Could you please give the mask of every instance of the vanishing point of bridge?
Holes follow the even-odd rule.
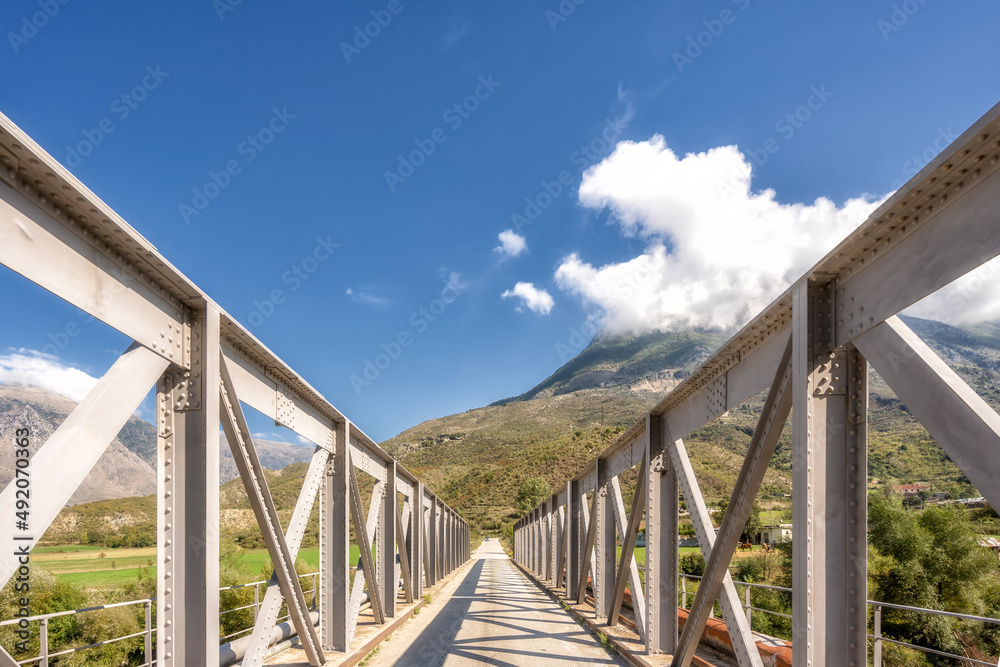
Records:
[[[400,664],[594,662],[610,660],[601,649],[590,658],[572,653],[591,640],[489,543],[470,567],[470,526],[163,257],[155,248],[8,119],[0,115],[0,263],[131,338],[133,343],[51,437],[30,457],[32,532],[16,532],[17,483],[0,492],[0,583],[24,568],[29,552],[152,386],[157,393],[157,586],[155,628],[147,606],[146,657],[160,667],[231,664],[258,665],[293,635],[307,665],[347,661],[415,611],[426,591],[438,586],[440,612],[399,657]],[[716,600],[720,604],[730,647],[740,667],[765,664],[727,568],[785,421],[792,416],[794,477],[793,660],[800,667],[864,666],[869,660],[866,542],[867,384],[869,362],[993,506],[1000,507],[1000,417],[895,315],[1000,254],[1000,104],[978,121],[578,475],[515,526],[514,560],[590,625],[608,635],[640,663],[692,665]],[[276,570],[249,637],[219,647],[219,471],[220,422]],[[687,434],[766,389],[768,395],[719,531],[710,522],[682,440]],[[254,408],[317,445],[288,528],[281,526],[241,406]],[[680,491],[687,502],[708,567],[688,610],[678,611],[684,584],[678,574],[677,511]],[[310,603],[293,564],[317,497],[320,517],[320,567]],[[635,498],[626,512],[617,477],[634,467],[639,470]],[[632,554],[642,517],[646,521],[647,559],[642,576]],[[45,635],[46,619],[29,619],[25,631]],[[352,525],[361,559],[350,560]],[[0,648],[0,667],[18,664]],[[288,622],[276,625],[281,607],[287,607]],[[360,488],[373,488],[367,508]],[[48,665],[45,655],[23,662]],[[877,627],[873,659],[880,662]]]

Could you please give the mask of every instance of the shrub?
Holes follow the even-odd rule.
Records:
[[[679,563],[680,570],[682,573],[694,576],[703,576],[706,564],[703,555],[699,552],[693,552],[681,556]]]

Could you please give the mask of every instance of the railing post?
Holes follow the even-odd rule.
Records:
[[[882,640],[881,619],[882,609],[881,605],[874,605],[873,650],[873,667],[882,667]]]
[[[254,582],[254,603],[253,614],[254,624],[256,625],[259,613],[260,607],[260,598],[259,591],[260,582]]]
[[[751,626],[752,622],[751,586],[745,586],[745,612],[748,626]]]
[[[40,635],[39,639],[40,643],[40,667],[48,667],[48,640],[47,619],[43,617],[40,621]]]
[[[686,581],[687,583],[687,578],[683,573],[680,577],[681,583],[682,605],[685,610],[688,608],[687,601],[687,588]]]
[[[144,602],[145,631],[144,638],[144,665],[153,666],[152,636],[152,603],[149,599]]]

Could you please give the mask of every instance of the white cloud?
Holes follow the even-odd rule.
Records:
[[[531,282],[518,282],[515,286],[513,290],[508,290],[502,293],[501,297],[505,299],[514,297],[522,299],[522,305],[518,306],[516,310],[521,311],[523,305],[535,313],[544,315],[549,313],[552,309],[554,305],[554,298],[544,289],[536,288]]]
[[[962,277],[904,311],[908,315],[941,321],[957,325],[1000,320],[1000,259],[994,259]]]
[[[494,248],[494,251],[499,253],[501,257],[501,261],[511,258],[519,256],[527,250],[527,245],[525,237],[520,235],[512,230],[508,229],[500,233],[498,237],[502,245]]]
[[[687,327],[729,327],[744,324],[867,217],[881,200],[865,197],[848,200],[842,207],[823,197],[810,204],[778,202],[774,190],[751,191],[751,166],[735,146],[725,146],[678,158],[668,147],[659,134],[646,142],[621,141],[611,156],[584,172],[579,194],[582,205],[598,210],[608,208],[625,235],[645,240],[645,253],[630,260],[596,268],[575,253],[565,258],[555,273],[558,286],[604,312],[606,330],[613,333]]]
[[[98,380],[84,372],[61,364],[56,357],[26,349],[20,349],[13,353],[0,356],[0,384],[22,384],[39,387],[77,402],[81,401],[94,386]]]
[[[363,291],[355,292],[352,288],[348,287],[345,292],[345,293],[353,302],[365,305],[375,306],[377,309],[390,304],[389,300]]]

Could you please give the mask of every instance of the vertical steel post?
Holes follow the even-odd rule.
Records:
[[[549,536],[550,544],[549,569],[549,579],[552,587],[557,587],[559,578],[558,566],[561,543],[560,535],[561,531],[560,518],[560,508],[557,492],[551,495],[550,506],[550,525]]]
[[[382,604],[384,615],[388,618],[395,617],[398,583],[396,557],[396,524],[398,511],[395,462],[386,465],[386,476],[384,492],[377,531],[377,554],[378,560],[376,576],[380,578],[380,591],[382,595]]]
[[[644,633],[649,653],[674,653],[678,639],[677,589],[678,581],[678,482],[667,448],[668,433],[662,416],[649,414],[647,418],[647,446],[648,474],[646,512],[646,596],[648,632]]]
[[[866,482],[867,468],[867,362],[852,345],[837,346],[833,336],[839,316],[834,283],[801,283],[794,288],[792,333],[794,349],[793,472],[794,533],[793,562],[793,640],[795,664],[810,667],[832,664],[859,667],[867,663],[867,586],[866,537],[867,515]]]
[[[583,496],[580,492],[581,483],[575,480],[569,480],[566,485],[567,501],[566,524],[566,597],[570,600],[575,600],[578,594],[577,588],[579,583],[580,569],[583,554],[581,541],[582,511]]]
[[[48,658],[49,654],[48,637],[48,618],[41,618],[39,624],[40,657],[39,666],[42,667],[49,667],[49,663]]]
[[[439,532],[437,502],[436,498],[430,498],[428,506],[428,554],[429,558],[428,571],[430,575],[430,580],[427,586],[435,586],[440,577],[439,570]]]
[[[424,565],[423,557],[424,521],[423,500],[424,492],[422,483],[417,481],[414,485],[414,494],[411,498],[411,575],[413,579],[413,591],[415,599],[424,595],[424,583],[423,579]]]
[[[144,602],[144,651],[143,664],[150,667],[153,665],[152,634],[152,602],[148,600]]]
[[[611,605],[617,557],[616,540],[616,530],[611,485],[611,478],[608,472],[606,459],[598,458],[596,462],[597,472],[597,487],[594,500],[597,504],[596,550],[595,579],[593,583],[596,619],[604,619],[608,617]]]
[[[874,605],[873,648],[873,667],[882,667],[882,628],[881,623],[882,609],[881,605]]]
[[[350,592],[349,588],[350,566],[350,510],[349,495],[350,481],[349,458],[350,424],[347,420],[334,426],[334,452],[328,461],[320,493],[320,615],[321,642],[324,650],[344,652],[348,650],[353,630],[350,626]]]
[[[157,392],[158,432],[157,662],[162,667],[217,663],[218,658],[219,615],[219,453],[220,312],[213,303],[205,301],[203,311],[192,314],[184,335],[189,336],[190,371],[172,367],[162,376]],[[182,331],[171,331],[167,339],[177,346],[179,356]]]

